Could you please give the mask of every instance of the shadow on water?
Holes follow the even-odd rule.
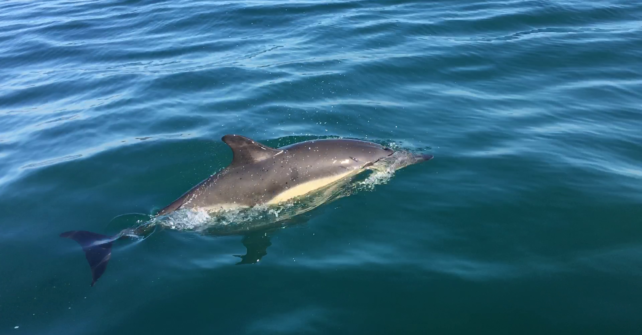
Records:
[[[281,228],[274,227],[246,234],[242,237],[242,243],[246,248],[246,255],[235,255],[233,256],[238,257],[242,260],[235,265],[254,264],[259,263],[261,259],[268,254],[267,248],[271,246],[271,237]],[[314,215],[310,212],[283,221],[282,223],[283,227],[307,223]],[[314,211],[315,212],[323,209],[319,208]]]

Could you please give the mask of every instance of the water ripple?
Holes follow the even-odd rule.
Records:
[[[631,1],[401,1],[183,1],[112,0],[108,1],[0,1],[0,227],[0,267],[13,275],[0,278],[3,311],[0,328],[37,333],[163,333],[196,329],[195,333],[309,332],[384,333],[471,332],[481,328],[498,333],[515,333],[497,325],[537,325],[531,333],[632,333],[639,328],[638,267],[642,190],[642,47],[641,2]],[[437,158],[428,165],[404,169],[391,182],[320,208],[306,223],[275,232],[265,258],[256,266],[235,266],[235,255],[245,251],[239,237],[216,238],[164,231],[141,243],[116,245],[108,275],[90,294],[85,289],[89,278],[80,253],[55,237],[62,231],[78,228],[111,234],[110,219],[122,213],[152,213],[230,162],[231,152],[219,139],[226,133],[243,134],[275,146],[324,137],[359,138],[411,148],[430,148]]]

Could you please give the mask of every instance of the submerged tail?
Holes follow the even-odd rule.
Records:
[[[111,256],[112,243],[118,238],[118,235],[114,236],[108,236],[85,231],[67,231],[59,235],[62,237],[69,238],[79,243],[84,252],[91,269],[93,279],[91,285],[92,287],[105,271]]]

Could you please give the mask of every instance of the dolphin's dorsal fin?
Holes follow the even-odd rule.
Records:
[[[238,135],[226,135],[221,139],[233,150],[233,159],[231,165],[239,166],[258,162],[274,156],[283,151],[277,149],[271,148],[261,144],[249,138]]]

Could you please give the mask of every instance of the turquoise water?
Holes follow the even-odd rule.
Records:
[[[428,334],[641,334],[642,322],[642,3],[635,1],[344,1],[332,2],[262,1],[219,2],[191,1],[52,1],[2,1],[0,8],[0,334]],[[159,230],[143,241],[117,242],[107,271],[94,288],[85,258],[75,242],[57,237],[61,232],[79,229],[112,234],[159,210],[197,183],[228,164],[232,154],[219,138],[230,133],[242,134],[274,147],[324,137],[357,138],[433,154],[436,159],[400,170],[389,180],[315,209],[268,236],[211,236],[187,231]],[[235,265],[246,252],[244,244],[270,246],[257,264]]]

